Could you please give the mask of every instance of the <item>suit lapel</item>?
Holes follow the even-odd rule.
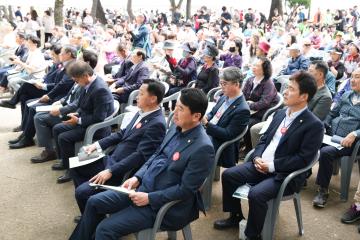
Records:
[[[139,114],[138,112],[132,120],[131,123],[127,126],[126,131],[124,135],[124,138],[126,138],[132,134],[132,132],[136,130],[137,129],[136,126],[134,128],[133,126],[136,120],[139,116]],[[140,125],[141,123],[140,128],[146,127],[144,126],[149,122],[149,118],[151,118],[155,116],[153,115],[158,115],[160,110],[158,110],[146,116],[139,121]]]
[[[139,117],[139,113],[137,112],[134,116],[131,121],[127,126],[124,134],[124,137],[127,137],[129,132],[130,132],[134,124],[138,118]]]
[[[242,95],[231,104],[222,115],[220,119],[219,118],[219,122],[225,118],[225,116],[229,115],[232,111],[236,109],[236,107],[240,104],[244,97],[242,96],[244,95]]]

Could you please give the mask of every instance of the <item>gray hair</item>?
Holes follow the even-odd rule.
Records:
[[[240,69],[240,68],[232,66],[224,69],[223,70],[220,74],[220,79],[222,79],[225,81],[236,83],[237,81],[241,87],[243,82],[243,81],[245,78],[245,76]]]

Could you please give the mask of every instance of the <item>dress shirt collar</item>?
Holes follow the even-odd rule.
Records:
[[[239,95],[230,99],[229,97],[226,97],[225,100],[226,105],[229,106],[232,104],[239,98],[243,95],[241,91],[241,93]]]
[[[139,110],[139,116],[141,119],[144,118],[152,113],[153,113],[159,110],[161,108],[159,107],[154,110],[146,112],[144,112],[141,110]]]
[[[182,129],[180,127],[176,127],[176,129],[177,135],[178,133],[181,138],[185,138],[187,137],[194,131],[198,128],[202,127],[203,126],[199,123],[197,126],[185,131],[186,132],[182,132]]]
[[[89,82],[84,88],[87,93],[88,90],[95,80],[97,76],[94,74],[92,77],[92,81]]]
[[[287,109],[286,112],[286,117],[287,117],[292,120],[293,120],[297,117],[304,111],[308,108],[307,107],[306,105],[304,108],[290,114],[289,111],[290,111],[288,107]]]

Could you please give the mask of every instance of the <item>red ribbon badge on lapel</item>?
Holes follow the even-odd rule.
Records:
[[[173,155],[173,161],[175,161],[179,160],[180,156],[180,153],[179,152],[175,152]]]
[[[136,125],[136,129],[137,129],[141,128],[142,124],[140,122]]]

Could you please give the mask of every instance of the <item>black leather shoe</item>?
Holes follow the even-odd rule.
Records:
[[[11,109],[15,109],[16,107],[17,106],[11,103],[10,102],[9,100],[4,100],[0,102],[0,107],[10,108]]]
[[[52,170],[58,171],[61,170],[66,170],[66,169],[62,163],[61,161],[52,165]]]
[[[22,131],[21,126],[17,126],[19,127],[16,127],[11,131],[16,132],[21,132]]]
[[[19,142],[24,136],[22,133],[21,135],[19,135],[16,139],[10,140],[7,142],[10,144],[14,144]]]
[[[74,223],[78,224],[81,220],[81,215],[79,216],[74,217]]]
[[[61,176],[57,179],[57,183],[60,184],[71,181],[72,179],[70,176],[70,171],[68,170],[66,170],[63,176]]]
[[[31,160],[32,163],[42,163],[48,161],[54,160],[57,159],[56,152],[52,150],[45,150],[38,156],[32,157]]]
[[[239,223],[243,218],[242,216],[232,213],[231,213],[229,218],[225,219],[216,220],[214,223],[214,228],[220,230],[231,228],[237,228],[239,227]]]
[[[11,149],[19,149],[35,145],[35,143],[33,139],[29,139],[29,138],[24,137],[22,138],[21,139],[21,140],[14,144],[10,144],[9,147]]]

